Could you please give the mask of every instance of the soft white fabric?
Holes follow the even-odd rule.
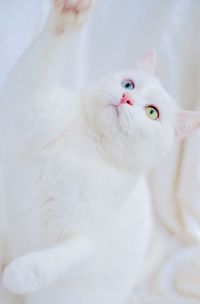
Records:
[[[157,49],[158,55],[157,75],[161,78],[164,85],[177,100],[180,106],[186,109],[199,109],[200,87],[200,2],[196,0],[173,0],[168,1],[152,0],[148,1],[130,0],[123,1],[117,0],[97,0],[94,12],[84,33],[80,40],[80,48],[73,55],[73,59],[76,58],[76,64],[70,66],[65,81],[72,85],[81,86],[89,81],[112,71],[131,66],[134,60],[153,47]],[[135,294],[139,303],[194,304],[200,303],[200,268],[199,264],[200,254],[199,244],[200,234],[200,209],[199,205],[200,179],[200,164],[199,160],[200,140],[200,132],[196,132],[191,138],[176,147],[169,156],[150,176],[150,183],[156,213],[163,231],[163,235],[168,243],[169,250],[154,279]],[[40,29],[46,17],[49,5],[48,0],[0,0],[0,84],[2,85],[10,69]],[[76,82],[72,81],[73,67],[77,73]]]

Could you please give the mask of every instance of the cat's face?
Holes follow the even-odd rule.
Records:
[[[105,79],[94,87],[90,92],[86,99],[87,105],[87,116],[98,134],[105,154],[118,164],[127,168],[143,171],[155,165],[159,160],[165,156],[175,142],[175,129],[178,110],[176,105],[172,98],[168,95],[159,82],[152,74],[139,68],[134,69],[126,72],[119,73]]]

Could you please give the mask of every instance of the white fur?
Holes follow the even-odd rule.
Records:
[[[13,293],[25,295],[25,303],[32,304],[56,303],[63,304],[126,304],[134,288],[146,274],[147,250],[153,236],[153,219],[148,200],[138,200],[137,194],[141,186],[140,176],[164,157],[175,141],[174,123],[177,109],[173,101],[160,85],[159,81],[146,71],[136,69],[110,76],[95,84],[80,94],[58,86],[66,47],[74,41],[73,25],[79,24],[86,12],[81,6],[79,14],[66,13],[59,17],[60,5],[49,18],[43,32],[24,55],[12,72],[1,94],[0,137],[3,147],[0,152],[2,168],[5,214],[8,223],[6,233],[8,247],[6,253],[7,258],[3,281],[5,287]],[[132,107],[126,104],[119,106],[119,118],[114,105],[118,104],[125,89],[120,84],[124,78],[134,79],[136,85],[135,90],[129,92],[136,102]],[[160,119],[154,122],[146,116],[145,106],[152,103],[160,108]],[[57,32],[63,25],[64,33]],[[80,4],[89,3],[83,0]]]

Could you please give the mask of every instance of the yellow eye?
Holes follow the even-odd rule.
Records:
[[[146,113],[149,118],[153,120],[157,120],[159,117],[159,111],[153,106],[147,106],[145,109]]]

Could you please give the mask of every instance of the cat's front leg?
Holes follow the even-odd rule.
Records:
[[[5,91],[6,95],[1,97],[4,103],[8,95],[11,100],[15,100],[20,108],[19,101],[23,104],[29,104],[28,100],[35,100],[41,98],[35,97],[42,92],[46,92],[53,87],[57,87],[60,82],[62,83],[63,75],[63,64],[68,61],[68,49],[71,50],[71,47],[77,48],[77,40],[76,42],[79,27],[87,18],[92,6],[93,0],[52,0],[53,4],[42,31],[16,64],[10,73],[5,85]]]
[[[95,247],[92,241],[91,241],[86,238],[74,238],[66,241],[51,248],[36,252],[30,253],[14,260],[6,267],[4,271],[3,282],[4,287],[10,291],[15,294],[26,294],[34,292],[46,286],[60,278],[64,275],[74,267],[79,265],[84,262],[92,256],[95,250]]]

